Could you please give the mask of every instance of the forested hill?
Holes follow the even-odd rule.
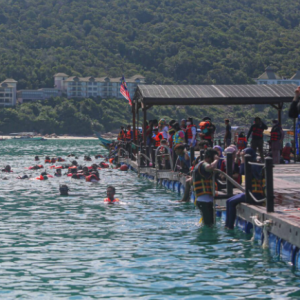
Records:
[[[279,74],[290,77],[296,69],[300,69],[299,60],[300,36],[300,0],[294,0],[125,0],[0,0],[0,81],[8,77],[18,80],[18,89],[45,87],[53,87],[53,75],[58,72],[64,72],[70,75],[93,76],[119,76],[123,73],[129,76],[139,73],[146,76],[147,83],[181,83],[200,84],[207,83],[230,84],[251,83],[252,79],[261,74],[266,66],[271,64],[279,69]]]

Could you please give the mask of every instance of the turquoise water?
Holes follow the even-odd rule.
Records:
[[[33,174],[36,178],[41,172],[24,170],[29,166],[34,165],[34,155],[64,156],[72,152],[80,156],[79,161],[83,164],[83,154],[93,155],[106,152],[100,149],[97,141],[53,141],[41,142],[19,141],[5,141],[0,144],[1,166],[10,164],[14,172],[7,176],[9,180],[0,180],[0,299],[168,299],[300,299],[300,280],[298,272],[286,263],[271,256],[268,250],[263,251],[259,245],[249,242],[250,237],[237,230],[230,232],[224,230],[224,225],[219,219],[214,229],[198,227],[199,214],[192,204],[178,204],[179,195],[161,188],[156,188],[154,184],[145,179],[138,179],[135,173],[131,172],[126,173],[115,170],[100,170],[101,183],[88,183],[80,180],[72,181],[68,177],[56,178],[46,181],[16,180],[17,174]],[[117,187],[117,196],[123,201],[117,205],[108,205],[103,203],[106,187],[109,183]],[[72,193],[82,196],[58,197],[58,187],[60,183],[68,183]],[[1,173],[0,178],[6,175]]]

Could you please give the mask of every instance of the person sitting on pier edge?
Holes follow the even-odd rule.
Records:
[[[176,146],[175,144],[174,150],[177,156],[179,161],[179,172],[187,174],[189,173],[189,170],[191,166],[190,161],[190,155],[185,149],[186,146],[183,144],[177,144]],[[178,169],[178,166],[176,166],[177,167]]]
[[[209,144],[210,147],[213,147],[213,136],[216,129],[215,125],[211,123],[211,118],[205,116],[199,124],[201,130],[200,137],[203,140],[207,140]]]
[[[271,147],[273,162],[275,164],[279,164],[280,162],[280,154],[281,146],[283,141],[283,137],[284,137],[283,131],[277,120],[273,120],[273,126],[271,130],[271,138],[270,143],[271,141]]]
[[[233,196],[226,201],[226,217],[225,228],[229,229],[233,229],[236,217],[236,206],[241,203],[245,203],[246,200],[245,193],[240,193],[240,194]],[[263,166],[251,165],[252,177],[252,189],[251,191],[257,200],[260,200],[264,198],[264,189]],[[244,175],[244,163],[245,161],[244,156],[247,154],[251,155],[251,162],[256,162],[256,152],[251,148],[245,148],[241,153],[241,163],[240,167],[241,175]],[[250,204],[255,205],[262,205],[256,202],[250,196]]]
[[[294,118],[294,119],[298,118],[298,117],[300,113],[300,95],[300,87],[299,85],[295,91],[295,95],[293,100],[290,106],[288,115],[289,115],[290,118]]]
[[[237,149],[231,146],[225,149],[225,154],[230,153],[232,153],[232,164],[233,162],[232,169],[232,177],[237,183],[241,184],[241,179],[240,170],[239,166],[240,152],[237,152]],[[226,158],[222,161],[222,162],[220,170],[224,172],[225,173],[227,173],[226,164],[227,163]],[[221,174],[220,176],[221,180],[225,180],[225,179],[224,175]]]
[[[183,144],[185,141],[185,133],[180,127],[178,123],[176,123],[178,122],[174,123],[173,128],[175,129],[175,133],[173,137],[173,144],[174,148],[177,144]]]
[[[104,199],[104,202],[108,203],[112,203],[119,202],[119,199],[117,198],[115,198],[115,194],[116,190],[113,186],[108,186],[107,189],[106,194],[107,192],[107,198]]]
[[[263,123],[259,117],[256,117],[255,119],[255,123],[251,126],[249,131],[247,135],[247,140],[249,140],[251,134],[252,134],[251,147],[254,151],[256,151],[258,147],[258,149],[261,159],[262,163],[264,161],[263,148],[263,131],[269,128]]]
[[[214,224],[213,194],[213,171],[217,168],[219,157],[216,150],[211,149],[207,149],[204,156],[204,160],[197,164],[194,169],[193,174],[193,182],[195,197],[195,204],[197,208],[201,211],[202,216],[204,225],[211,226]],[[217,187],[214,188],[217,189]]]
[[[190,117],[187,119],[186,126],[187,124],[186,131],[187,142],[190,147],[194,147],[196,144],[196,138],[197,130],[195,125],[193,125],[193,119]]]
[[[231,137],[232,139],[231,132],[231,126],[229,120],[230,119],[225,119],[225,123],[226,127],[225,132],[224,141],[225,147],[229,147],[231,143]]]
[[[2,172],[11,173],[12,172],[11,167],[12,166],[9,165],[5,166],[4,170],[3,168],[2,171]]]
[[[125,139],[126,134],[124,130],[124,128],[125,127],[121,126],[121,129],[118,135],[118,138],[116,138],[120,141],[124,141]]]
[[[240,150],[242,150],[246,148],[247,146],[247,139],[244,132],[240,132],[238,136],[237,144],[237,148]]]

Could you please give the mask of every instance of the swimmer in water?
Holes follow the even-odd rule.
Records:
[[[57,169],[55,174],[54,175],[54,176],[59,177],[63,176],[62,175],[61,169]]]
[[[21,180],[25,179],[29,179],[29,176],[27,175],[22,175],[24,176],[19,176],[15,179],[21,179]]]
[[[68,157],[72,157],[76,156],[72,153],[73,154],[69,154]]]
[[[35,156],[35,161],[39,161],[39,156]]]
[[[10,165],[7,165],[3,170],[2,168],[2,172],[7,172],[8,173],[12,172],[11,169]]]
[[[60,185],[59,189],[61,197],[62,196],[69,196],[69,189],[67,185]]]
[[[90,156],[84,156],[84,160],[87,161],[91,161],[92,159],[91,160]]]
[[[107,198],[104,199],[104,202],[108,203],[112,203],[119,202],[119,199],[117,198],[115,198],[115,194],[116,190],[113,186],[108,186],[107,189],[106,194],[107,192]]]

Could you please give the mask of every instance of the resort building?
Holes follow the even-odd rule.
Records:
[[[23,103],[28,102],[41,100],[41,101],[54,97],[60,96],[58,89],[52,88],[40,88],[42,89],[34,90],[21,90],[17,91],[17,100],[19,103]]]
[[[0,106],[12,106],[16,105],[16,93],[17,81],[16,81],[13,79],[6,79],[6,80],[0,83]]]
[[[269,66],[265,69],[265,72],[256,79],[255,78],[256,83],[260,85],[265,84],[291,84],[300,85],[300,71],[298,71],[289,79],[281,78],[277,73],[276,75],[275,71],[273,67]]]
[[[59,73],[54,75],[54,79],[55,87],[62,93],[66,93],[68,98],[85,97],[96,97],[98,96],[104,98],[124,98],[120,93],[121,77],[116,78],[102,77],[99,78],[95,77],[80,77],[76,76],[68,77],[68,75],[63,73]],[[145,84],[145,77],[140,75],[136,75],[126,79],[127,86],[130,96],[133,97],[136,88],[138,84]]]

